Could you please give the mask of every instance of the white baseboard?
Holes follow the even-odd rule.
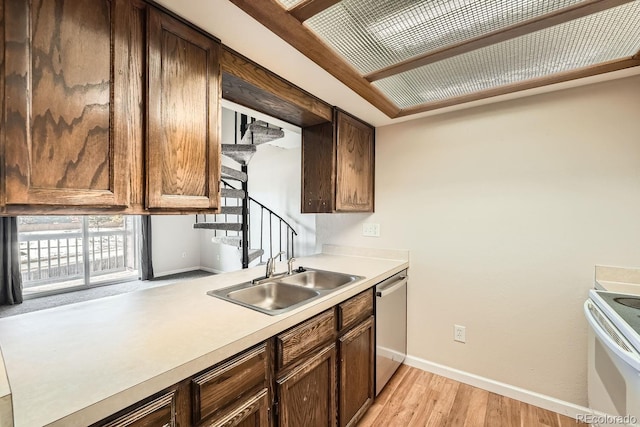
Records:
[[[535,392],[456,369],[412,356],[407,356],[404,362],[404,364],[476,387],[511,398],[576,419],[576,415],[592,414],[593,412],[588,408]]]
[[[159,273],[153,272],[153,278],[156,279],[159,277],[167,276],[171,276],[172,274],[185,273],[189,271],[203,270],[212,273],[222,273],[222,271],[217,271],[211,268],[205,267],[188,267],[186,268],[179,268],[175,270],[163,271]]]
[[[384,357],[395,361],[398,361],[403,362],[406,357],[406,355],[402,353],[395,350],[380,346],[376,346],[376,355]]]
[[[204,267],[202,266],[198,268],[201,270],[206,271],[211,273],[218,274],[224,273],[224,271],[215,269],[208,267]]]

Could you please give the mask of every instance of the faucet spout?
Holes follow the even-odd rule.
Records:
[[[275,272],[275,266],[276,258],[285,253],[284,251],[280,251],[280,252],[271,257],[267,260],[266,267],[266,273],[264,277],[269,278],[273,276]]]

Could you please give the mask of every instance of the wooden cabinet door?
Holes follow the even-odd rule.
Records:
[[[302,186],[301,213],[330,213],[334,211],[335,192],[335,149],[334,126],[332,122],[320,124],[303,128],[302,133]]]
[[[127,117],[120,105],[120,91],[127,87],[127,74],[121,72],[121,63],[127,60],[127,52],[118,49],[126,44],[121,40],[127,37],[127,30],[119,18],[118,8],[127,7],[126,0],[31,0],[4,0],[4,16],[5,49],[4,56],[4,107],[3,130],[0,148],[4,149],[6,188],[6,204],[89,206],[127,206],[129,182],[126,133],[120,131]]]
[[[334,343],[320,351],[315,355],[299,365],[288,374],[277,380],[278,410],[278,426],[283,427],[322,427],[335,426],[337,421],[336,410],[336,348]]]
[[[150,7],[148,25],[148,101],[147,164],[148,179],[147,208],[181,208],[216,209],[219,205],[220,143],[219,139],[220,91],[219,43],[179,21]]]
[[[335,207],[336,211],[373,212],[374,208],[374,131],[371,127],[340,111],[336,112],[336,196]]]
[[[339,390],[339,422],[340,427],[355,425],[371,405],[375,397],[374,384],[374,318],[371,317],[348,332],[339,340],[340,369]]]

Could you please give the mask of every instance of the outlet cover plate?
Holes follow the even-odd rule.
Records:
[[[363,236],[372,237],[379,237],[380,235],[380,224],[376,223],[363,223],[362,230],[362,234]]]
[[[466,326],[454,325],[454,341],[465,343],[466,341]]]

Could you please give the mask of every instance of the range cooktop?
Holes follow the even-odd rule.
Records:
[[[604,311],[620,331],[636,348],[640,348],[640,296],[610,292],[595,290],[590,290],[590,297],[600,309]]]

